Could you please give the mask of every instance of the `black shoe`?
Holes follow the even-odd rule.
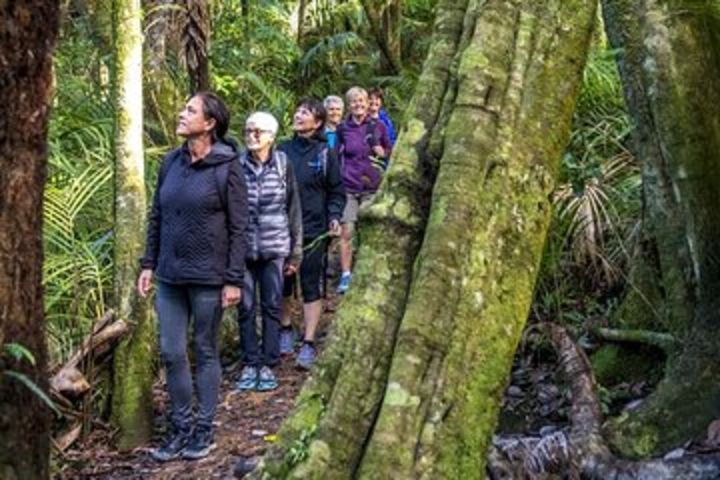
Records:
[[[166,438],[162,446],[151,451],[151,455],[156,461],[165,462],[179,457],[189,443],[191,436],[189,429],[184,431],[175,431]]]
[[[196,428],[190,441],[186,448],[182,452],[182,457],[185,459],[189,459],[193,460],[206,457],[216,446],[212,429],[208,427],[201,426]]]

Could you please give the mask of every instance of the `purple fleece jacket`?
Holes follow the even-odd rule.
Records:
[[[338,127],[341,132],[338,138],[341,142],[339,149],[341,157],[342,177],[346,192],[351,193],[374,193],[378,188],[382,177],[381,170],[371,164],[370,157],[372,153],[371,144],[375,143],[383,147],[386,153],[386,158],[389,157],[392,147],[387,131],[382,122],[376,120],[372,135],[368,134],[368,122],[372,120],[367,115],[360,125],[350,116]]]

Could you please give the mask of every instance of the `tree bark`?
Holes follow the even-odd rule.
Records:
[[[4,110],[0,118],[0,306],[0,435],[0,477],[9,480],[49,478],[49,413],[47,407],[27,387],[4,373],[14,371],[25,375],[43,390],[47,388],[47,359],[42,291],[42,220],[43,188],[46,176],[48,116],[52,91],[52,54],[59,25],[59,4],[54,1],[29,0],[24,2],[0,2],[0,100]],[[18,343],[30,350],[35,358],[34,366],[27,361],[14,361],[5,352],[5,345]]]
[[[717,294],[720,284],[720,265],[714,245],[720,233],[720,199],[716,194],[720,181],[720,115],[714,106],[720,102],[720,53],[717,49],[720,32],[720,23],[713,2],[646,0],[605,0],[603,4],[609,41],[623,52],[618,60],[627,102],[635,123],[635,147],[642,164],[644,249],[641,256],[656,279],[653,289],[660,293],[660,301],[653,304],[662,325],[684,344],[681,354],[669,358],[666,377],[655,392],[636,413],[616,419],[610,426],[611,439],[615,448],[627,456],[646,456],[666,450],[701,432],[711,420],[720,416],[720,359],[717,354],[720,344],[720,300]]]
[[[115,142],[114,281],[114,301],[116,318],[132,326],[129,338],[121,343],[115,353],[112,419],[120,431],[118,442],[120,449],[133,448],[149,440],[152,432],[152,402],[154,326],[147,302],[141,302],[135,292],[138,259],[141,255],[144,242],[146,207],[144,174],[142,87],[142,40],[140,0],[115,0],[113,5],[115,22],[115,87],[116,107]]]
[[[569,133],[570,122],[595,18],[595,1],[490,1],[465,4],[449,0],[438,5],[435,35],[423,79],[434,78],[429,72],[441,72],[446,94],[430,143],[433,154],[441,158],[421,250],[404,248],[415,241],[398,235],[399,208],[397,187],[390,181],[383,183],[379,199],[360,223],[377,221],[384,212],[395,213],[381,233],[364,233],[353,288],[340,309],[337,327],[341,335],[330,344],[328,354],[339,357],[335,384],[323,392],[312,416],[303,417],[302,403],[280,435],[284,444],[311,437],[306,446],[307,458],[293,466],[293,455],[285,455],[286,470],[270,470],[272,476],[296,478],[474,478],[484,467],[484,453],[495,426],[501,396],[515,348],[526,319],[551,210],[548,199]],[[385,272],[408,264],[408,253],[416,260],[391,304],[386,292],[399,284]],[[400,160],[415,130],[411,114],[399,139]],[[413,104],[422,105],[429,93],[422,79]],[[393,160],[389,181],[408,165]],[[315,374],[322,378],[327,372],[327,353]],[[387,253],[403,247],[403,264]],[[269,456],[260,466],[266,469],[275,458]],[[423,232],[423,224],[408,234]]]

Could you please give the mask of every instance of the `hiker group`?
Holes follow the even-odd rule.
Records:
[[[395,130],[383,107],[383,90],[352,87],[345,95],[348,113],[344,116],[345,104],[339,96],[328,96],[323,102],[309,97],[299,101],[292,119],[293,138],[276,145],[279,124],[273,114],[255,111],[246,118],[243,132],[245,151],[227,135],[231,116],[223,101],[212,92],[200,92],[191,97],[179,115],[176,133],[186,141],[163,158],[148,220],[146,247],[137,284],[139,296],[146,297],[155,283],[160,348],[171,406],[171,431],[162,445],[151,453],[159,462],[177,458],[195,459],[205,457],[213,447],[213,423],[222,375],[218,349],[218,335],[223,309],[237,305],[242,371],[234,386],[239,390],[269,391],[279,387],[274,371],[283,355],[294,355],[298,368],[311,369],[316,357],[315,339],[325,296],[328,251],[332,237],[339,237],[341,275],[336,290],[341,295],[349,290],[352,277],[352,237],[360,206],[372,199],[387,168],[395,138]],[[297,334],[292,326],[290,303],[298,283],[303,302],[302,342],[295,355]],[[189,325],[191,324],[196,367],[195,386],[198,407],[193,414],[193,380],[187,353]],[[262,317],[259,339],[256,317],[258,308]]]

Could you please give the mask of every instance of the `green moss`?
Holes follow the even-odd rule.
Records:
[[[657,381],[661,377],[664,363],[664,354],[659,350],[646,347],[638,347],[637,345],[627,346],[613,344],[603,346],[591,356],[592,367],[597,380],[604,386],[613,386],[624,382]]]

